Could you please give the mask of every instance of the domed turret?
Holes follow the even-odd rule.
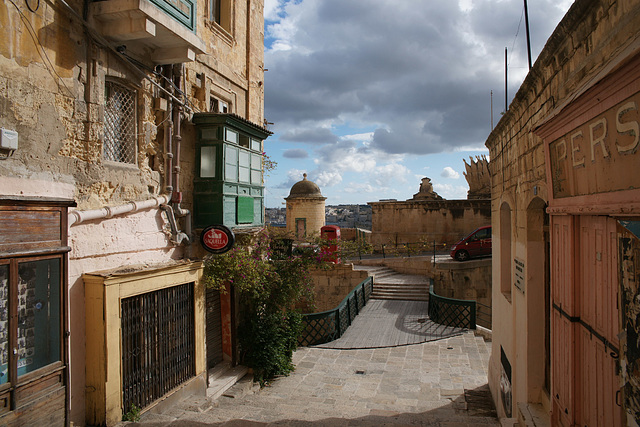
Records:
[[[306,197],[304,198],[315,197],[323,197],[319,188],[318,185],[311,181],[307,180],[307,175],[305,172],[303,175],[303,180],[296,183],[291,187],[290,193],[287,199],[291,198]]]
[[[307,174],[305,173],[302,180],[294,184],[291,189],[289,196],[285,198],[287,207],[286,211],[287,225],[287,230],[296,236],[300,240],[307,236],[318,234],[319,236],[321,227],[325,225],[325,203],[326,197],[322,196],[320,189],[315,183],[307,179]]]

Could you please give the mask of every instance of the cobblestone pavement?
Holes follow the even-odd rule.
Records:
[[[490,345],[469,331],[458,336],[434,342],[388,348],[345,350],[314,348],[300,348],[294,353],[295,372],[287,377],[280,378],[256,392],[240,398],[221,397],[212,403],[202,398],[187,399],[161,415],[145,414],[141,422],[128,425],[164,427],[213,425],[232,426],[280,425],[287,426],[433,426],[449,427],[499,425],[487,387],[487,371]]]

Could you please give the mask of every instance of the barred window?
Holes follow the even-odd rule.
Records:
[[[104,136],[103,153],[104,159],[116,162],[135,164],[136,160],[137,119],[136,116],[136,92],[124,86],[112,81],[107,81],[105,85],[105,97],[106,103],[104,117]]]

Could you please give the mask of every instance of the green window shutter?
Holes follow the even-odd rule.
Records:
[[[254,219],[254,199],[251,197],[245,197],[239,196],[237,200],[237,220],[238,224],[252,223]]]

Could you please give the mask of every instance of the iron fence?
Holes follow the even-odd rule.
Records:
[[[481,303],[476,301],[477,318],[476,320],[478,325],[486,328],[491,330],[492,324],[492,307]]]
[[[121,301],[122,361],[123,412],[128,412],[134,405],[139,408],[143,408],[195,375],[194,303],[193,282],[124,299]]]
[[[368,301],[373,291],[373,277],[368,277],[351,291],[335,309],[330,310],[318,313],[306,314],[303,317],[304,329],[298,341],[299,346],[317,345],[335,340],[341,337]]]
[[[429,295],[428,314],[430,319],[434,322],[439,324],[448,326],[472,329],[476,329],[476,302],[472,300],[461,300],[450,298],[440,296],[434,293],[433,284],[430,284]]]

